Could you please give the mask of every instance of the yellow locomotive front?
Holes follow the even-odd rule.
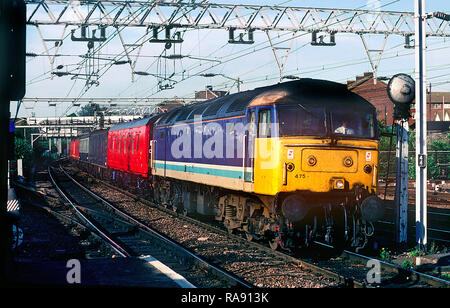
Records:
[[[259,120],[258,134],[255,139],[253,192],[259,195],[275,196],[273,212],[278,221],[272,229],[273,243],[278,242],[286,246],[296,247],[309,244],[318,237],[333,245],[340,245],[350,244],[358,248],[364,247],[373,232],[373,222],[380,219],[383,214],[382,204],[376,196],[378,169],[378,145],[375,107],[362,98],[341,87],[334,88],[329,93],[324,86],[325,93],[318,93],[314,88],[297,93],[293,91],[266,94],[254,100],[249,106],[261,110],[270,108],[273,114],[271,126],[265,130],[270,131],[270,137],[259,133],[265,129]]]

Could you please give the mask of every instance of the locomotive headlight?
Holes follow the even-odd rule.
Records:
[[[308,157],[307,162],[310,166],[312,166],[316,165],[317,161],[316,157],[312,155]]]
[[[290,162],[286,164],[286,170],[290,172],[294,171],[295,167],[295,165],[291,162]]]
[[[343,178],[333,178],[332,177],[331,182],[332,189],[338,189],[340,190],[345,189],[345,179]]]
[[[353,161],[351,157],[348,156],[344,158],[343,162],[344,166],[349,167],[351,167],[353,165]]]
[[[344,187],[344,181],[340,179],[338,180],[336,180],[335,183],[335,188],[339,189],[343,189]]]

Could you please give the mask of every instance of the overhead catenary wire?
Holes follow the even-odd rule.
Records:
[[[271,47],[271,46],[266,43],[268,42],[264,42],[256,45],[257,46],[258,46],[266,44],[267,45],[257,49],[254,45],[254,47],[250,47],[244,50],[246,52],[243,54],[233,57],[229,59],[223,59],[221,65],[235,60],[248,55]],[[202,73],[203,73],[208,69],[205,69],[198,72],[191,74],[190,74],[188,78],[185,78],[179,81],[180,82],[192,77],[197,76]],[[160,92],[160,90],[155,91],[150,94],[148,94],[148,89],[145,93],[141,95],[148,97]],[[289,39],[282,39],[282,40],[275,43],[273,44],[276,45],[289,41],[292,38],[287,38]],[[302,33],[300,34],[295,36],[294,38],[296,38],[304,36],[308,34],[309,33]],[[396,0],[388,3],[382,6],[384,6],[391,5],[392,4],[399,1],[400,0]],[[287,35],[291,33],[281,34],[280,36]],[[252,49],[254,49],[251,51],[247,51],[245,50]],[[218,65],[213,65],[214,67]]]
[[[209,70],[216,69],[222,73],[226,72],[227,64],[240,59],[244,58],[250,54],[249,51],[255,50],[255,53],[259,51],[271,47],[267,46],[267,42],[262,42],[247,48],[243,49],[236,45],[230,46],[231,52],[230,52],[222,58],[227,60],[221,63],[208,63],[207,67]],[[192,64],[183,60],[181,63],[181,70],[176,71],[174,75],[179,83],[197,76],[203,72],[205,67],[204,62],[202,61]],[[129,89],[138,88],[137,92],[142,97],[148,97],[160,92],[156,85],[149,87],[147,82],[146,88],[139,88],[143,86],[140,82],[144,77],[137,76],[136,80],[139,82],[127,84],[125,89],[118,93],[122,94],[126,93]],[[271,75],[263,76],[250,76],[255,72],[264,67],[264,65],[259,65],[259,67],[253,67],[248,71],[239,73],[241,80],[244,80],[246,84],[255,83],[259,80],[271,80],[272,76]],[[112,61],[101,64],[98,69],[100,76],[104,77],[112,66]],[[320,67],[315,67],[315,71],[305,72],[308,74],[319,74],[323,71],[338,69],[341,67],[325,67],[325,70]],[[141,57],[156,57],[147,71],[153,70],[155,66],[160,58],[160,56],[151,56],[141,55]],[[230,44],[226,43],[220,46],[208,54],[208,56],[218,54],[223,48]],[[305,70],[302,68],[295,70],[286,70],[286,73],[291,72],[298,72],[304,74]],[[125,57],[125,52],[123,51],[118,53],[115,59],[121,59]],[[199,55],[201,55],[200,42],[199,40],[198,45],[191,46],[191,51],[199,47]],[[190,34],[190,31],[197,31],[198,35],[202,33],[199,29],[191,29],[185,32]],[[276,41],[276,44],[281,44],[283,43],[282,39],[285,34],[281,34],[280,39]],[[112,37],[108,37],[110,43],[118,34],[113,32]],[[86,89],[82,89],[79,94],[83,96],[90,88]],[[107,44],[107,43],[101,45],[97,47],[100,52]],[[215,30],[209,30],[204,37],[208,37]],[[230,83],[226,80],[218,85],[225,85]],[[74,80],[70,93],[74,87],[78,80]],[[130,52],[136,51],[136,47],[130,47]],[[398,0],[382,5],[385,6],[399,1]],[[69,71],[76,73],[76,69],[73,68]],[[297,49],[293,49],[292,54],[298,51]],[[367,59],[361,63],[368,63]],[[350,65],[355,65],[357,64],[350,63]],[[185,46],[181,45],[180,48]],[[165,51],[163,50],[161,54]],[[383,57],[382,59],[387,59]]]

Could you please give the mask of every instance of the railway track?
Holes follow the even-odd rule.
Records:
[[[429,208],[427,212],[428,218],[428,239],[441,243],[448,244],[450,243],[450,209],[433,208]],[[391,233],[395,232],[394,218],[395,216],[393,201],[387,203],[385,215],[383,219],[375,224],[376,228]],[[415,206],[410,204],[408,208],[408,238],[414,239],[416,234],[415,217]]]
[[[428,205],[440,207],[441,206],[448,206],[450,202],[450,194],[447,192],[437,192],[428,188],[427,195],[427,203]],[[408,189],[408,202],[411,204],[415,204],[415,196],[416,192],[414,188],[410,187]],[[386,192],[386,197],[394,198],[395,194],[395,186],[389,186]],[[379,193],[379,197],[384,199],[384,193],[385,191],[383,187],[378,188]]]
[[[294,264],[300,268],[306,270],[313,272],[333,280],[340,286],[351,287],[359,287],[376,286],[389,287],[394,286],[419,287],[449,287],[448,282],[413,271],[409,271],[387,263],[350,252],[345,250],[338,258],[326,258],[320,261],[315,258],[310,259],[306,258],[299,259],[290,254],[278,251],[273,251],[270,248],[259,243],[249,242],[240,236],[230,234],[225,230],[213,224],[200,221],[177,213],[160,205],[156,205],[148,200],[142,199],[128,192],[104,182],[95,180],[100,182],[103,187],[108,187],[125,195],[131,198],[136,202],[140,202],[165,213],[171,216],[197,226],[204,229],[208,232],[219,234],[228,238],[233,241],[262,252],[277,263],[281,260]],[[369,263],[377,262],[381,271],[382,280],[377,283],[370,285],[367,280],[370,269]],[[330,252],[330,248],[319,244],[322,248],[323,254],[329,256]]]
[[[373,281],[371,286],[375,287],[390,288],[398,288],[402,287],[411,288],[450,288],[450,281],[409,269],[406,269],[390,263],[350,251],[344,250],[339,257],[332,260],[326,260],[318,261],[318,265],[328,268],[339,268],[335,263],[350,264],[350,267],[371,267],[372,271],[367,273],[365,277],[360,277],[355,279],[368,279]],[[323,243],[315,242],[318,245],[331,250],[333,248]],[[377,282],[377,275],[379,275],[379,279]],[[342,270],[346,270],[345,265]]]
[[[65,171],[50,167],[48,171],[53,184],[61,195],[73,208],[79,220],[92,232],[96,234],[106,242],[122,257],[138,257],[150,262],[163,262],[159,266],[167,265],[176,272],[194,282],[194,285],[182,277],[172,272],[173,277],[178,284],[183,287],[205,286],[212,287],[252,287],[249,283],[243,281],[212,264],[200,258],[177,243],[151,228],[143,224],[115,207],[107,201],[85,188],[68,175]]]

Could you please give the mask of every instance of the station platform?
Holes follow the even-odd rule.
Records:
[[[48,286],[53,287],[134,287],[161,288],[170,288],[195,287],[180,276],[176,277],[171,276],[150,264],[148,258],[111,258],[106,259],[93,259],[44,261],[36,260],[16,260],[14,265],[15,269],[15,276],[11,282],[11,286],[42,287]]]

